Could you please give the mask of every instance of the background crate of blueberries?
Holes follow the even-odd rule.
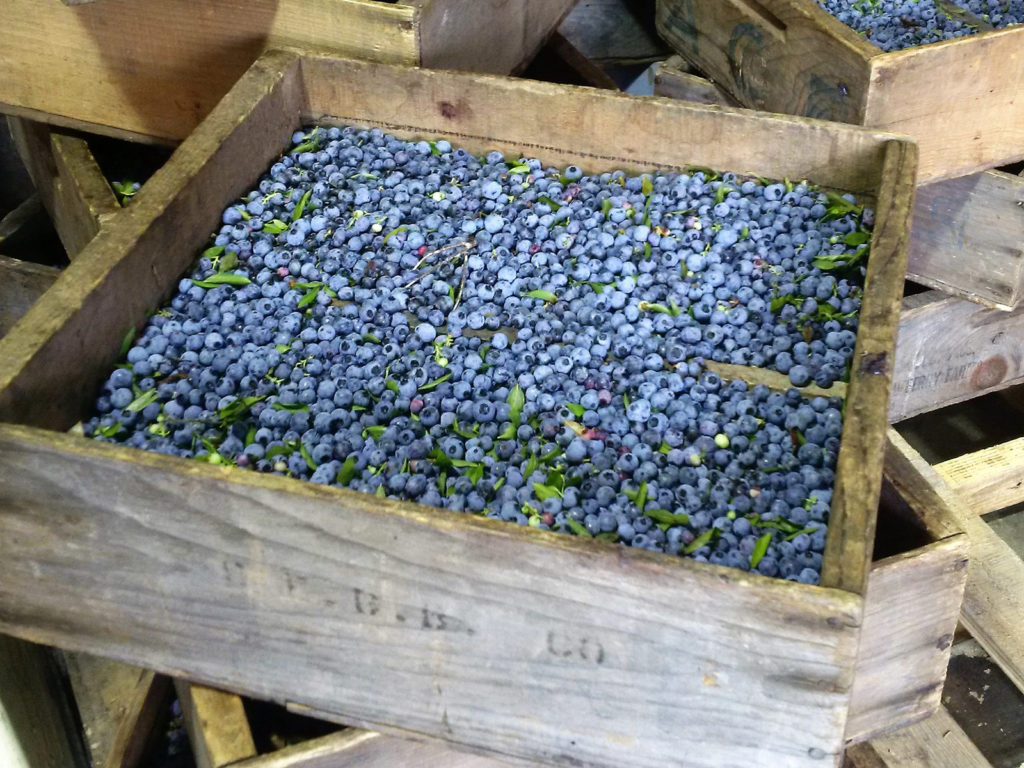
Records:
[[[1016,362],[1015,167],[919,188],[907,276],[940,290],[906,287],[895,354],[878,363],[897,300],[874,289],[891,246],[887,200],[871,188],[885,162],[850,132],[842,157],[808,124],[731,122],[567,89],[458,77],[431,78],[350,62],[272,57],[257,66],[179,153],[10,119],[12,143],[37,191],[1,221],[0,336],[75,262],[7,341],[15,352],[11,413],[63,429],[81,414],[69,442],[7,426],[5,454],[23,476],[4,480],[9,566],[3,611],[5,631],[65,648],[63,653],[5,638],[4,706],[21,739],[30,765],[505,765],[507,760],[662,765],[669,754],[687,764],[821,764],[845,751],[845,764],[1017,765],[1022,748],[1010,736],[1024,682],[1017,630],[1022,563],[1013,551],[1015,515],[988,513],[1018,503],[1019,441]],[[734,99],[654,36],[654,5],[582,1],[530,63],[526,77],[731,105]],[[882,438],[877,400],[893,377],[877,525],[857,496],[873,496],[881,453],[856,480],[849,459]],[[823,642],[841,651],[831,692],[792,688]],[[789,706],[753,699],[760,716],[744,738],[721,726],[742,717],[735,692],[754,685]],[[49,374],[72,338],[85,387]],[[5,210],[32,191],[13,156],[0,156],[10,171]],[[687,614],[657,621],[648,608],[679,588]],[[40,517],[35,465],[47,466],[49,518]],[[479,671],[479,660],[521,685],[514,695]],[[778,584],[779,577],[862,593],[861,610],[839,590]],[[838,609],[849,616],[839,634],[814,629]],[[847,382],[857,332],[868,363]],[[131,447],[106,454],[81,443],[82,435]],[[568,708],[585,721],[520,716]],[[883,17],[877,4],[857,3],[850,16]],[[640,138],[615,133],[617,123],[650,126]],[[646,599],[635,608],[619,601],[627,584]],[[514,11],[525,30],[555,23]],[[338,8],[389,13],[377,0]],[[995,23],[1013,24],[1012,8],[991,8]],[[452,41],[468,33],[466,20],[443,28]],[[845,411],[844,471],[835,431]],[[651,726],[675,711],[670,737]],[[535,133],[522,112],[550,116]],[[163,107],[137,100],[132,119]],[[757,635],[759,654],[734,642]],[[809,630],[779,630],[786,615]],[[672,135],[685,120],[686,146]],[[804,155],[777,149],[794,140]]]

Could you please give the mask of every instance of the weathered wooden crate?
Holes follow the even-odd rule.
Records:
[[[794,118],[769,117],[529,82],[413,70],[291,53],[272,53],[256,64],[126,209],[94,239],[0,346],[0,509],[0,630],[62,646],[98,653],[280,702],[292,702],[383,732],[419,735],[520,760],[616,766],[666,765],[685,754],[691,765],[816,765],[835,761],[843,743],[859,644],[884,443],[885,411],[913,177],[914,146],[888,135]],[[807,586],[294,481],[151,455],[61,434],[82,416],[129,326],[138,325],[167,297],[226,204],[268,166],[297,126],[312,120],[379,126],[404,136],[445,136],[470,149],[536,154],[551,163],[577,163],[588,169],[677,167],[690,163],[775,177],[799,177],[875,199],[878,214],[853,376],[846,404],[846,426],[821,588]]]
[[[915,281],[997,309],[1012,310],[1024,299],[1024,177],[996,170],[922,186],[917,191],[908,259],[908,277]]]
[[[183,140],[262,51],[269,47],[298,45],[354,57],[429,67],[508,74],[527,63],[577,0],[310,0],[160,0],[112,0],[69,6],[47,0],[4,0],[2,11],[5,35],[0,51],[0,111],[104,133],[169,142]]]
[[[961,176],[1024,158],[1024,101],[1019,97],[1024,75],[1024,27],[983,32],[955,40],[886,53],[820,8],[813,0],[657,0],[657,23],[660,34],[676,49],[744,105],[771,111],[830,119],[910,134],[919,142],[919,183]]]

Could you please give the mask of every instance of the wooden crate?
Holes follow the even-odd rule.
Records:
[[[908,277],[915,281],[994,308],[1008,311],[1018,307],[1024,294],[1024,177],[997,170],[925,185],[917,190],[908,259]]]
[[[4,43],[0,48],[0,111],[102,133],[169,142],[183,140],[262,51],[273,46],[300,45],[354,57],[444,69],[508,73],[526,64],[577,0],[402,0],[395,2],[369,0],[113,0],[70,6],[48,0],[3,0]]]
[[[528,82],[411,70],[290,53],[272,53],[259,61],[119,217],[97,236],[0,346],[0,467],[0,630],[117,658],[280,702],[296,702],[364,727],[434,738],[520,760],[624,766],[665,764],[686,749],[694,765],[750,764],[799,765],[835,761],[842,746],[861,624],[880,472],[893,334],[913,176],[914,146],[887,135],[793,118],[775,118]],[[688,162],[775,177],[801,177],[877,199],[878,214],[824,571],[824,587],[808,587],[735,571],[308,484],[158,456],[60,434],[81,417],[129,326],[138,325],[169,293],[227,203],[263,171],[297,126],[311,119],[377,125],[405,136],[446,136],[474,151],[528,152],[552,163],[576,162],[589,169],[676,167]],[[745,724],[739,741],[732,723],[738,716]],[[623,123],[647,128],[623,136]]]
[[[918,173],[920,183],[961,176],[1024,158],[1024,101],[1020,97],[1020,85],[1024,80],[1024,27],[983,32],[951,41],[886,53],[820,8],[813,0],[657,0],[657,23],[660,34],[676,49],[744,105],[765,110],[830,119],[910,134],[918,141],[920,151]]]

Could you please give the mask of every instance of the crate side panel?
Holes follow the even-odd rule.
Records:
[[[430,0],[424,6],[419,30],[422,65],[433,69],[446,69],[504,74],[518,71],[528,63],[575,4],[577,0],[546,0],[540,3],[529,0]]]
[[[297,60],[292,54],[272,54],[253,67],[215,112],[148,182],[130,207],[119,214],[117,225],[106,226],[0,343],[0,419],[68,429],[90,404],[98,382],[116,361],[120,341],[131,328],[142,323],[170,292],[216,224],[223,206],[246,187],[275,158],[297,124],[302,95]]]
[[[743,104],[758,109],[852,123],[862,122],[867,96],[870,57],[879,51],[812,3],[789,0],[657,0],[657,24],[659,32],[670,45]]]
[[[1000,30],[880,56],[872,61],[871,83],[865,118],[865,125],[912,135],[920,144],[919,178],[920,183],[961,176],[1024,158],[1024,100],[1020,96],[1024,80],[1024,29],[1018,27]]]
[[[1024,178],[997,171],[990,171],[919,187],[917,191],[908,262],[908,279],[991,306],[1004,309],[1013,308],[1024,294],[1024,207]]]
[[[0,629],[114,657],[253,695],[351,714],[359,722],[397,724],[410,731],[523,758],[624,766],[658,766],[678,759],[679,744],[690,745],[689,765],[820,765],[821,757],[838,754],[857,639],[859,599],[836,591],[805,587],[669,558],[297,482],[222,469],[16,426],[1,427]]]
[[[892,423],[985,393],[1002,389],[1024,380],[1024,350],[1020,341],[1024,336],[1024,306],[1010,312],[988,308],[976,303],[933,291],[906,299],[900,320],[889,419]]]
[[[893,141],[888,143],[876,221],[873,232],[854,355],[850,368],[850,384],[844,406],[843,434],[837,462],[836,481],[822,573],[822,583],[864,594],[870,561],[881,482],[880,464],[884,451],[887,407],[893,370],[895,341],[906,263],[907,247],[914,190],[915,145]]]
[[[938,707],[967,575],[968,542],[965,535],[958,534],[918,550],[876,562],[871,571],[865,603],[865,612],[846,733],[847,741],[860,741],[929,715]]]
[[[113,129],[171,141],[183,140],[267,47],[286,45],[307,46],[365,58],[415,64],[419,62],[415,28],[416,8],[364,0],[164,0],[158,3],[133,0],[108,0],[74,8],[55,2],[31,0],[4,0],[4,45],[0,47],[0,112],[13,108],[51,114],[85,124],[97,132]]]
[[[577,163],[587,172],[681,167],[691,164],[776,178],[809,178],[820,184],[876,198],[881,177],[886,136],[845,126],[794,117],[757,115],[748,111],[692,105],[661,98],[634,97],[593,89],[495,77],[402,69],[348,60],[308,57],[303,64],[312,119],[378,126],[402,136],[444,136],[475,153],[495,149],[510,153],[530,153],[551,164]],[[624,130],[623,126],[643,126],[644,130]]]

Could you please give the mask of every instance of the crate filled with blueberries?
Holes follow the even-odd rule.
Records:
[[[849,378],[874,213],[853,199],[806,184],[697,169],[640,175],[546,166],[535,158],[472,154],[444,139],[401,140],[380,130],[322,125],[305,128],[252,189],[223,210],[222,224],[172,297],[124,347],[124,358],[102,387],[85,434],[143,449],[356,490],[812,583],[819,580],[843,422],[842,385]],[[775,387],[716,371],[716,364],[777,372]]]

